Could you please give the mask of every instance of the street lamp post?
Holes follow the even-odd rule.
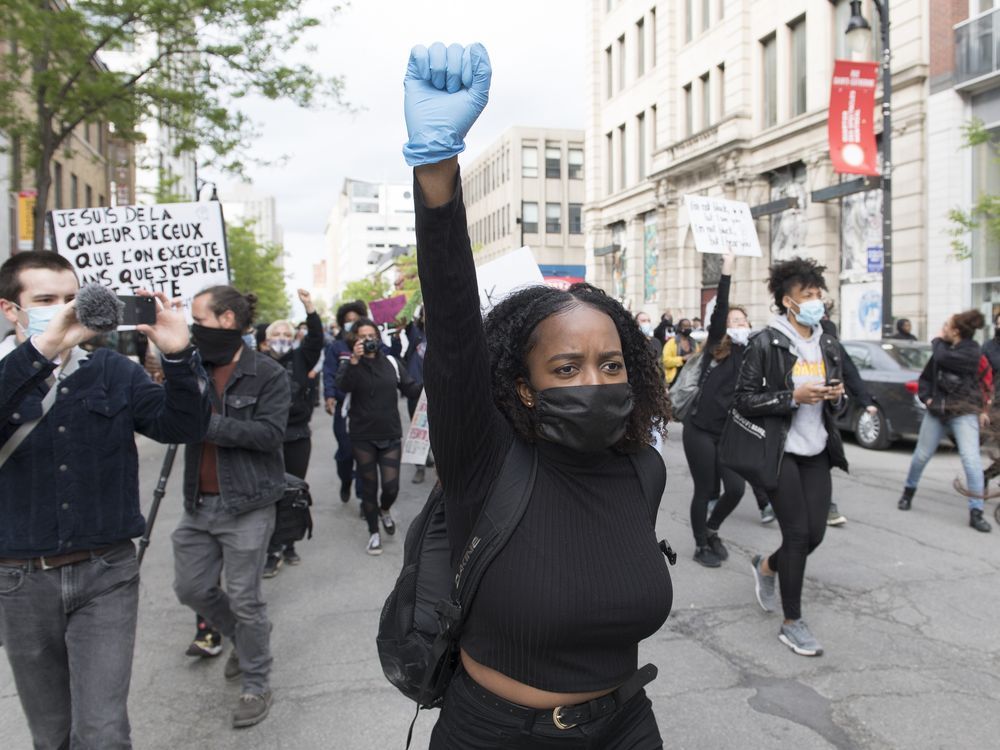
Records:
[[[890,64],[891,56],[889,37],[889,13],[888,0],[871,0],[879,15],[879,24],[882,47],[882,59],[881,63],[883,91],[882,102],[883,127],[882,132],[882,172],[881,183],[883,195],[882,214],[883,267],[882,274],[882,333],[884,339],[894,334],[892,304],[892,153],[891,149],[892,135],[892,110],[891,105],[892,85]],[[871,39],[871,27],[862,14],[862,0],[851,0],[851,16],[845,31],[849,48],[853,53],[864,54]]]

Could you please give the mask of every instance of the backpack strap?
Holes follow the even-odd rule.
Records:
[[[396,375],[397,385],[399,385],[401,381],[400,365],[396,358],[392,355],[386,355],[387,359],[392,366]]]

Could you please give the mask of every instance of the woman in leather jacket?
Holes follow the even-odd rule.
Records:
[[[757,599],[764,611],[776,611],[775,576],[779,579],[784,620],[778,638],[799,655],[818,656],[823,650],[801,618],[801,593],[807,556],[822,543],[832,494],[831,467],[848,468],[839,431],[834,424],[835,406],[844,396],[843,363],[847,356],[837,339],[823,332],[820,321],[824,313],[825,268],[811,259],[795,258],[771,266],[768,284],[778,312],[767,328],[749,341],[736,387],[735,408],[745,417],[780,417],[780,430],[768,428],[766,440],[780,440],[778,475],[772,503],[782,534],[782,545],[770,557],[754,556],[753,563]]]

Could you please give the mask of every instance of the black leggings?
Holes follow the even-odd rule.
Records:
[[[388,511],[396,500],[399,490],[399,478],[402,447],[400,440],[386,441],[367,441],[352,439],[353,454],[357,463],[363,509],[370,533],[376,533],[378,529],[379,506],[383,511]],[[379,478],[382,487],[380,507],[378,501]]]
[[[697,546],[706,546],[708,530],[717,531],[723,521],[738,505],[745,491],[745,481],[737,473],[718,463],[718,447],[719,437],[696,426],[689,420],[684,423],[683,434],[683,446],[694,484],[694,490],[691,502],[690,514],[691,526]],[[709,499],[716,493],[721,478],[724,491],[712,514],[712,518],[707,521]]]
[[[784,617],[790,621],[801,618],[801,597],[807,556],[820,545],[824,537],[832,493],[831,467],[828,455],[826,451],[815,456],[807,457],[784,453],[777,488],[770,499],[782,533],[782,545],[768,560],[769,567],[778,574]]]

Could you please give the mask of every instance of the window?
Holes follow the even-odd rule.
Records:
[[[583,175],[584,153],[582,149],[578,148],[570,148],[568,151],[568,179],[583,179]]]
[[[650,138],[652,150],[654,153],[657,148],[658,134],[657,136],[658,119],[657,106],[653,104],[650,111],[651,115],[650,131],[651,129]]]
[[[624,123],[618,128],[619,138],[619,181],[620,189],[624,189],[627,185],[627,156],[626,127]]]
[[[605,154],[606,152],[606,186],[607,194],[610,195],[614,193],[613,174],[613,136],[611,132],[608,132],[605,139],[606,143]]]
[[[693,37],[693,0],[685,0],[685,42],[690,42]]]
[[[582,204],[578,203],[570,203],[568,206],[568,228],[569,234],[582,234]]]
[[[683,87],[684,113],[685,120],[684,125],[684,134],[686,138],[693,134],[693,111],[692,88],[692,84],[688,84]]]
[[[626,65],[625,48],[625,37],[624,34],[618,38],[618,61],[619,65],[618,72],[618,90],[620,91],[625,88],[625,69]]]
[[[711,109],[709,73],[707,72],[700,77],[701,87],[701,128],[704,129],[709,127],[711,123]]]
[[[79,182],[78,178],[75,174],[71,174],[70,189],[70,194],[71,208],[79,208]]]
[[[606,98],[611,98],[613,95],[613,68],[612,47],[610,46],[605,49],[605,72]]]
[[[522,202],[522,228],[524,233],[538,233],[538,204],[535,202]]]
[[[93,188],[89,185],[85,185],[85,207],[89,207],[93,206]]]
[[[655,7],[650,10],[649,16],[650,22],[650,32],[651,36],[650,41],[650,68],[656,67],[657,30],[656,21],[656,11]]]
[[[771,127],[777,123],[776,36],[772,35],[761,41],[762,52],[763,92],[763,127]]]
[[[98,196],[98,204],[101,208],[106,206],[105,196],[102,194]]]
[[[561,203],[546,203],[546,233],[555,234],[561,233]]]
[[[536,147],[532,146],[524,146],[522,149],[522,177],[527,178],[538,178],[538,151]]]
[[[640,18],[636,23],[636,58],[637,66],[636,73],[637,77],[641,77],[644,73],[645,69],[645,34],[644,19]]]
[[[807,92],[806,27],[805,16],[790,25],[791,41],[791,115],[796,116],[806,112],[807,104],[806,98]]]
[[[63,208],[63,171],[61,163],[57,161],[54,164],[54,172],[53,176],[54,188],[54,205],[57,210]]]
[[[718,94],[718,120],[724,118],[726,110],[725,73],[725,64],[719,64],[716,70],[716,86]]]
[[[545,153],[545,162],[546,178],[561,179],[561,148],[557,145],[546,144]]]
[[[708,30],[710,26],[710,8],[711,0],[702,0],[701,7],[701,30],[704,31]]]
[[[647,162],[646,148],[645,113],[640,113],[636,119],[636,134],[638,150],[638,171],[637,176],[638,180],[644,180],[646,176],[646,160]]]

